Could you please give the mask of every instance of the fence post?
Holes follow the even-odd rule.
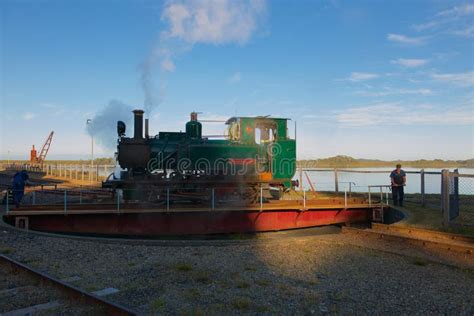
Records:
[[[115,191],[117,198],[117,213],[120,213],[120,195],[118,191],[116,189],[116,193]]]
[[[215,190],[213,187],[211,192],[212,196],[212,210],[216,209],[215,208]]]
[[[81,168],[81,178],[83,182],[84,180],[84,166],[82,163]]]
[[[35,190],[33,190],[32,193],[32,204],[35,205],[36,205],[36,197]]]
[[[449,221],[453,220],[459,216],[460,207],[459,202],[459,171],[460,170],[456,169],[454,171],[450,176],[449,182],[450,186],[450,191],[449,212]]]
[[[304,190],[303,193],[303,210],[306,210],[306,190]]]
[[[344,203],[346,209],[347,207],[347,188],[345,188],[344,191]]]
[[[450,196],[449,179],[449,170],[447,169],[443,169],[441,175],[441,184],[442,188],[441,193],[441,198],[443,217],[443,223],[445,226],[449,225],[450,220],[449,219],[449,208],[450,204],[449,200]]]
[[[67,212],[67,190],[64,190],[64,214],[68,213]]]
[[[301,192],[303,189],[303,170],[301,166],[300,165],[299,174],[299,188]]]
[[[167,189],[167,204],[166,202],[167,207],[167,211],[169,211],[169,207],[170,203],[169,198],[169,186]]]
[[[369,185],[368,190],[368,195],[369,203],[369,207],[371,207],[371,188]]]
[[[260,211],[264,210],[263,209],[263,188],[261,184],[260,186]]]
[[[338,172],[336,167],[334,170],[335,187],[335,193],[339,193],[338,178]]]
[[[424,169],[421,169],[420,172],[420,182],[421,186],[420,190],[421,194],[421,203],[422,207],[425,207],[426,203],[425,196],[425,174]]]
[[[9,191],[7,187],[6,196],[6,213],[8,216],[9,212]]]
[[[381,207],[383,204],[383,189],[381,185],[380,187],[380,199]]]

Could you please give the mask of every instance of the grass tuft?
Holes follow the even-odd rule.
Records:
[[[259,279],[255,281],[256,284],[263,287],[270,285],[270,282],[267,280],[263,279]]]
[[[237,298],[232,301],[232,305],[235,309],[240,310],[248,310],[250,307],[252,303],[250,299],[244,297],[240,297],[238,298]]]
[[[156,299],[151,302],[150,307],[152,311],[160,311],[164,309],[166,303],[164,298],[165,297],[161,296],[160,297]]]
[[[185,263],[176,263],[173,268],[175,271],[186,272],[191,271],[192,269],[192,265]]]
[[[203,283],[208,283],[210,281],[210,277],[208,272],[204,271],[200,271],[202,272],[199,272],[194,275],[194,279],[196,282]]]
[[[420,266],[427,266],[428,264],[428,262],[426,260],[419,258],[416,259],[412,261],[414,262],[411,262],[415,265]]]
[[[0,248],[0,253],[3,254],[7,255],[13,253],[14,251],[14,249],[9,247],[3,247],[5,248]]]
[[[250,287],[250,284],[244,281],[239,281],[238,283],[237,281],[236,287],[242,289],[246,289]]]

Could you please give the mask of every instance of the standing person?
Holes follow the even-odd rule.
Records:
[[[21,201],[24,195],[24,188],[27,183],[29,179],[28,173],[24,170],[20,172],[18,172],[13,176],[12,185],[13,198],[16,208],[19,208],[20,204]]]
[[[404,192],[404,187],[406,183],[406,174],[401,168],[401,164],[397,164],[396,169],[391,172],[390,176],[391,180],[392,192],[393,205],[398,206],[403,206]]]

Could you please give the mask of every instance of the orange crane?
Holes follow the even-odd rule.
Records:
[[[45,160],[51,144],[54,133],[54,131],[51,131],[49,135],[42,148],[39,156],[37,156],[37,152],[34,145],[33,144],[32,149],[30,152],[30,162],[33,163],[42,164]]]

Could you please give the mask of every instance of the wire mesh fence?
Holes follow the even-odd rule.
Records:
[[[443,210],[445,214],[445,224],[451,225],[474,226],[474,175],[466,174],[461,174],[457,171],[453,172],[445,172],[444,175],[445,189],[445,193],[443,196]]]

